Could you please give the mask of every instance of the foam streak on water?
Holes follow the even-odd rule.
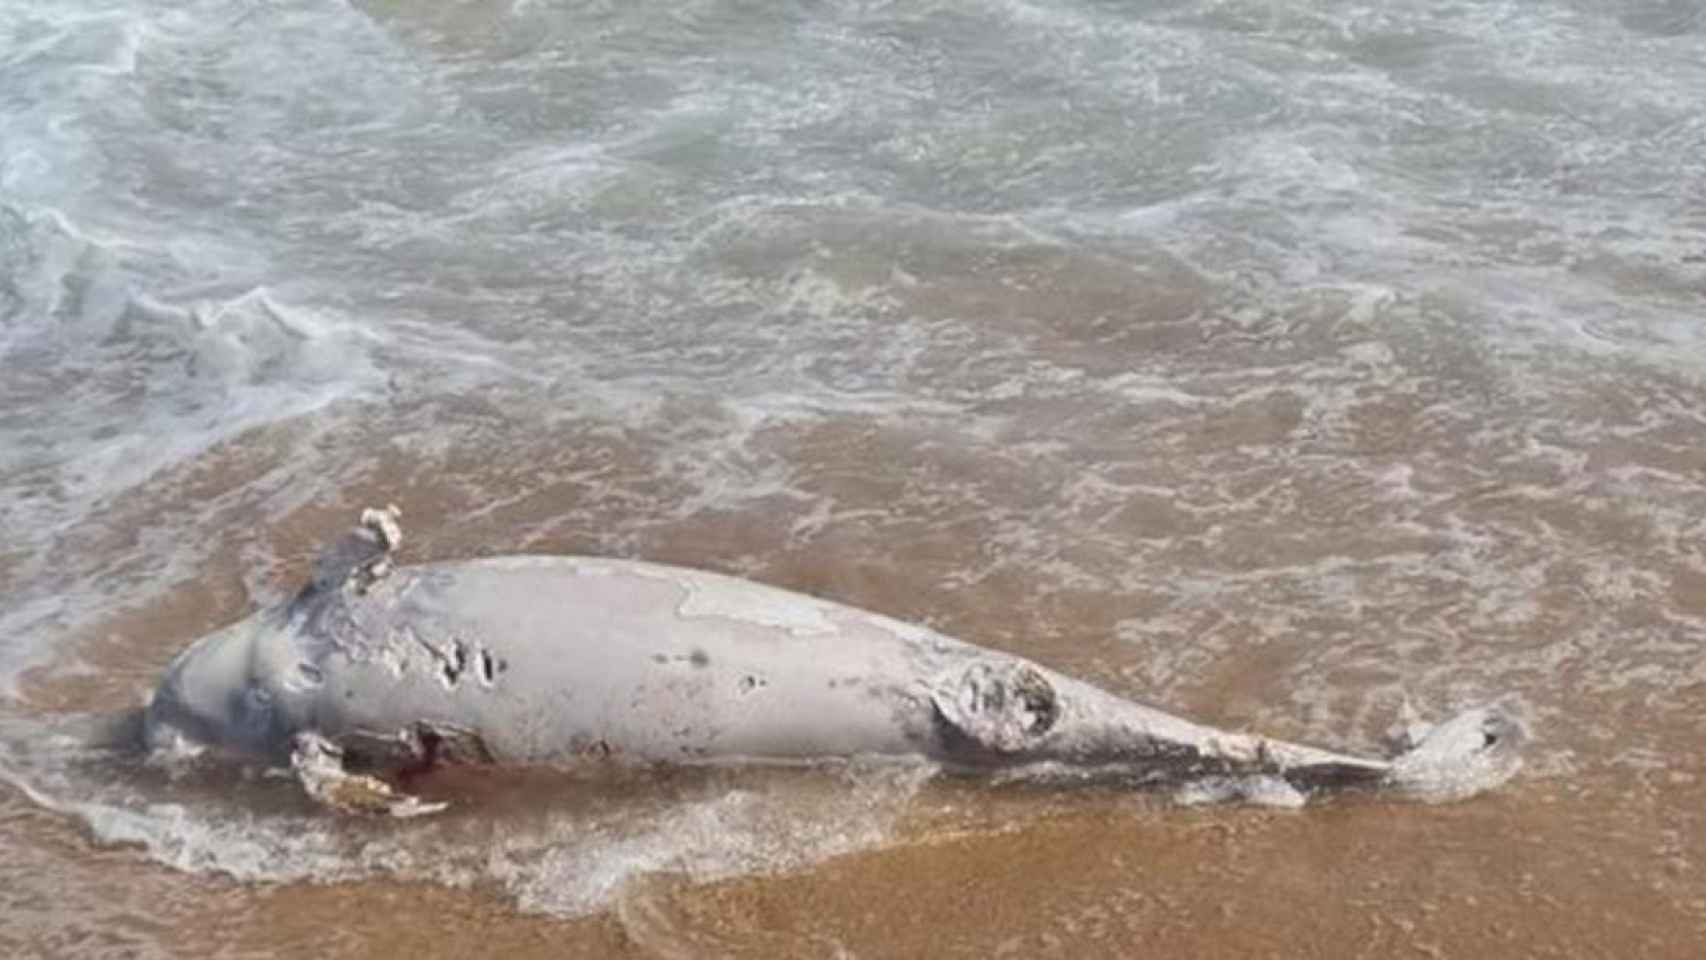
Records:
[[[1504,789],[1554,812],[1488,829],[1502,837],[1555,835],[1646,893],[1656,929],[1706,915],[1696,864],[1705,830],[1688,798],[1706,680],[1706,22],[1694,4],[1093,1],[421,4],[399,0],[0,0],[0,767],[25,805],[27,796],[84,824],[97,844],[133,844],[176,867],[275,881],[385,876],[495,886],[531,911],[573,914],[617,902],[625,882],[658,869],[709,879],[803,869],[935,828],[899,825],[917,783],[871,787],[875,814],[813,833],[826,780],[786,777],[770,800],[717,780],[595,799],[614,813],[515,802],[491,835],[356,837],[289,803],[287,784],[249,782],[239,803],[146,769],[116,767],[40,746],[59,715],[133,707],[172,653],[196,635],[280,598],[318,545],[366,504],[397,501],[410,528],[410,560],[533,549],[681,561],[804,589],[1027,655],[1120,691],[1219,724],[1370,753],[1408,700],[1428,717],[1507,697],[1536,731],[1525,775]],[[422,865],[426,843],[453,842],[452,873]],[[1620,796],[1629,821],[1606,837],[1595,831]]]

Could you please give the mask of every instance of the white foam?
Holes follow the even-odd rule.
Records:
[[[109,615],[117,598],[133,604],[148,589],[168,584],[177,565],[193,556],[198,545],[143,527],[133,548],[148,557],[154,579],[141,586],[111,573],[135,559],[125,554],[71,557],[56,551],[101,505],[142,486],[167,467],[185,463],[220,443],[264,424],[311,414],[333,403],[363,397],[383,382],[373,357],[376,341],[367,331],[333,312],[296,303],[263,286],[216,298],[174,302],[138,290],[141,278],[122,252],[83,232],[59,211],[19,218],[0,218],[0,229],[23,228],[8,240],[22,245],[28,259],[17,323],[6,326],[0,342],[0,364],[12,366],[0,432],[0,474],[9,478],[4,504],[10,547],[20,559],[15,588],[0,616],[0,688],[10,689],[18,673],[43,658],[61,632]]]
[[[1280,777],[1253,775],[1244,777],[1215,777],[1196,780],[1183,785],[1174,792],[1174,801],[1183,807],[1232,803],[1280,809],[1298,809],[1307,803],[1308,795]]]
[[[737,788],[714,797],[671,805],[635,833],[599,824],[560,822],[542,855],[537,845],[504,844],[492,849],[488,869],[525,911],[574,916],[609,907],[633,881],[652,873],[680,874],[700,883],[740,875],[797,869],[830,857],[881,844],[905,803],[930,770],[920,766],[867,771],[852,778],[840,798],[812,792],[810,810],[797,808],[784,799]]]
[[[248,883],[349,882],[381,877],[459,887],[496,885],[524,911],[571,917],[609,907],[632,880],[653,873],[681,874],[698,881],[799,867],[883,842],[921,784],[935,772],[929,765],[893,763],[852,764],[815,771],[761,772],[762,786],[725,784],[716,776],[650,789],[642,783],[625,785],[612,796],[591,795],[583,804],[551,804],[525,814],[462,810],[406,823],[344,820],[306,807],[289,777],[245,774],[221,760],[179,761],[167,785],[121,761],[103,761],[62,744],[54,751],[20,742],[30,732],[8,724],[7,743],[0,743],[0,778],[40,805],[80,820],[99,844],[136,848],[150,859],[183,872],[224,875]],[[207,779],[216,775],[237,781],[223,785]]]

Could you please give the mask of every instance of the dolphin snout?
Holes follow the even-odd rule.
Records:
[[[143,731],[144,743],[150,751],[178,749],[188,746],[222,746],[251,751],[264,748],[264,731],[255,729],[253,687],[250,683],[251,641],[255,628],[253,617],[199,639],[170,662],[145,710]]]

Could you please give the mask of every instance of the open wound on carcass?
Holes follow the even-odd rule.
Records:
[[[1052,728],[1059,716],[1059,702],[1054,688],[1039,671],[1029,665],[979,662],[938,683],[931,697],[938,715],[957,732],[978,744],[1000,753],[1014,753],[1024,749]]]

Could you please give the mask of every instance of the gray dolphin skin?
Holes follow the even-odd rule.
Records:
[[[520,556],[395,567],[391,558],[401,539],[395,508],[364,511],[361,525],[326,551],[296,597],[200,639],[171,662],[144,714],[145,742],[155,750],[215,748],[291,766],[310,795],[333,808],[407,816],[442,808],[402,792],[385,778],[438,763],[564,764],[585,762],[798,763],[866,755],[925,758],[953,771],[1060,770],[1148,785],[1257,782],[1301,795],[1319,788],[1375,788],[1429,800],[1458,799],[1503,783],[1518,769],[1523,727],[1499,708],[1476,707],[1414,737],[1406,750],[1391,760],[1369,759],[1203,726],[1136,703],[1032,663],[862,610],[731,577],[638,561],[552,556]]]

